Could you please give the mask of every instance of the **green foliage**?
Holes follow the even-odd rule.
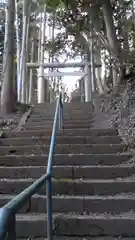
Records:
[[[64,53],[68,56],[73,57],[77,55],[85,55],[88,51],[88,45],[87,48],[83,38],[81,37],[82,33],[89,33],[91,30],[91,21],[93,24],[94,32],[100,32],[104,36],[106,36],[106,31],[104,19],[102,10],[102,6],[98,5],[90,6],[89,1],[87,0],[39,0],[37,4],[41,5],[41,11],[43,5],[47,3],[47,10],[49,14],[48,22],[49,20],[49,25],[53,26],[53,15],[52,13],[56,12],[55,27],[59,30],[61,30],[56,36],[53,42],[49,40],[46,44],[46,48],[50,54],[50,55],[54,54],[58,56]],[[132,0],[116,0],[111,2],[113,13],[113,18],[117,34],[117,38],[121,41],[125,37],[124,35],[125,25],[128,32],[128,36],[130,43],[130,54],[133,59],[133,54],[135,47],[135,24],[131,18],[132,12]],[[119,43],[123,46],[122,42]]]
[[[62,1],[58,0],[51,0],[53,1],[47,0],[39,0],[39,5],[45,5],[45,4],[49,7],[47,8],[55,9],[60,6],[60,2]]]

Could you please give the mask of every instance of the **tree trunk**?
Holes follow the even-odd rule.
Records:
[[[38,24],[40,24],[39,28],[38,37],[38,62],[40,62],[41,54],[41,37],[42,23],[42,15],[41,13],[40,19],[40,23]]]
[[[28,60],[28,52],[29,38],[29,34],[30,22],[30,18],[28,14],[27,21],[27,26],[26,41],[26,46],[25,55],[24,66],[23,77],[24,85],[22,89],[22,102],[24,103],[28,103],[28,76],[27,78],[28,74],[27,67],[26,68],[26,63]],[[27,13],[30,13],[30,5],[29,8],[29,12]]]
[[[18,2],[19,1],[15,0],[15,9],[16,23],[16,38],[17,44],[16,42],[17,52],[17,97],[18,101],[20,99],[19,92],[19,79],[20,65],[20,43],[19,30],[19,26],[18,11]]]
[[[91,70],[90,66],[86,65],[88,66],[85,66],[84,70],[86,74],[84,78],[84,90],[85,102],[87,102],[91,101],[92,97],[92,89],[91,74]],[[86,60],[89,62],[90,62],[90,56],[91,55],[87,54],[87,59],[83,59]]]
[[[33,70],[31,67],[30,71],[29,84],[29,103],[33,102],[32,101],[32,94],[33,90],[32,92],[33,88]],[[35,43],[34,45],[34,39],[32,39],[31,44],[32,45],[31,48],[31,62],[34,62],[34,47]]]
[[[88,37],[89,41],[90,48],[91,58],[91,62],[90,60],[91,64],[91,77],[92,87],[92,91],[95,92],[96,90],[96,83],[95,79],[96,81],[95,76],[95,65],[94,50],[94,44],[93,29],[93,24],[91,24],[91,39],[89,38]]]
[[[102,81],[103,87],[105,92],[108,92],[109,90],[109,89],[107,85],[108,81],[107,83],[107,58],[106,49],[104,49],[102,57],[104,62],[104,75]]]
[[[120,60],[121,60],[120,55],[120,47],[117,40],[116,32],[115,27],[113,21],[113,11],[111,5],[110,0],[106,0],[106,3],[102,5],[104,18],[105,23],[106,27],[106,33],[108,41],[109,44],[112,52],[116,57],[117,58]]]
[[[104,93],[103,84],[102,86],[101,77],[101,68],[97,68],[96,67],[95,72],[97,83],[98,90],[100,95]],[[97,64],[101,64],[101,51],[99,47],[98,48],[95,54],[96,65]]]
[[[46,22],[46,4],[44,7],[44,11],[42,19],[42,32],[41,47],[40,62],[41,66],[40,64],[39,71],[39,75],[37,85],[38,103],[44,103],[44,96],[45,90],[44,92],[45,88],[44,90],[45,87],[44,80],[45,82],[44,77],[44,69],[43,65],[44,61],[44,54],[45,38]]]
[[[21,61],[22,65],[22,70],[20,66],[20,70],[21,84],[22,82],[21,87],[21,101],[22,103],[26,103],[26,69],[27,53],[28,36],[29,28],[29,24],[28,20],[29,20],[28,16],[29,10],[29,6],[27,0],[24,0],[23,11],[23,35],[24,37],[22,43],[22,63]]]
[[[87,50],[86,49],[87,55],[87,62],[88,60],[91,64],[91,66],[88,70],[88,67],[85,68],[85,70],[88,74],[88,76],[84,77],[84,82],[85,96],[85,100],[86,102],[91,100],[92,95],[92,91],[94,92],[96,88],[95,79],[95,68],[94,57],[93,40],[93,33],[87,33],[82,32],[79,39],[81,44],[82,41],[82,43],[85,47]],[[90,34],[91,34],[91,38],[90,35]]]
[[[130,50],[129,45],[129,35],[128,26],[129,22],[127,20],[127,9],[125,5],[124,4],[123,0],[121,0],[120,3],[119,3],[122,10],[121,19],[122,33],[123,41],[124,39],[123,46],[124,52],[126,52],[126,58],[128,53],[129,55]]]
[[[117,75],[117,71],[115,67],[116,66],[112,66],[112,70],[113,80],[113,87],[114,89],[117,85],[118,76]]]
[[[6,24],[5,22],[6,29],[5,33],[6,35],[5,40],[6,38],[4,53],[3,72],[3,81],[1,97],[1,109],[3,114],[7,114],[12,112],[14,107],[15,102],[14,101],[14,92],[13,79],[13,75],[14,69],[13,71],[14,63],[14,12],[15,8],[14,4],[14,0],[8,0],[7,7]]]
[[[56,15],[54,11],[52,13],[52,19],[53,21],[52,26],[50,30],[51,32],[50,33],[52,45],[53,46],[54,46],[54,36],[55,25],[55,21]],[[50,60],[53,64],[54,60],[54,47],[52,49],[52,51],[50,55]],[[54,81],[55,83],[55,78],[53,77],[51,77],[50,79],[51,85]],[[50,103],[53,99],[51,99],[53,96],[53,94],[50,94]],[[52,68],[49,70],[52,72],[55,70]]]

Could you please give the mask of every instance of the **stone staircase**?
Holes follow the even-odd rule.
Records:
[[[94,129],[94,115],[92,107],[90,103],[72,104],[65,104],[64,123],[64,130],[57,135],[54,161],[53,168],[53,220],[54,234],[57,239],[91,239],[102,238],[112,239],[122,237],[135,237],[135,168],[133,164],[129,164],[128,162],[132,156],[127,150],[120,138],[116,129]],[[0,205],[2,206],[28,186],[36,179],[42,175],[46,170],[50,140],[54,115],[55,104],[43,106],[42,104],[35,107],[22,132],[7,132],[0,140]],[[46,235],[46,205],[45,186],[35,195],[30,200],[17,216],[17,237],[20,239],[32,239],[43,240]]]

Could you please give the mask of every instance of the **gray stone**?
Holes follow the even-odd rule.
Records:
[[[109,236],[118,237],[122,235],[128,237],[133,237],[135,233],[134,227],[134,223],[135,219],[134,218],[130,218],[130,214],[126,217],[122,217],[122,215],[116,215],[116,217],[112,215],[95,215],[91,214],[90,216],[86,215],[82,216],[83,215],[70,215],[56,214],[53,219],[54,223],[53,225],[54,227],[54,231],[57,236],[76,236],[85,237],[91,236],[95,237],[102,236]],[[22,237],[27,237],[31,236],[36,237],[42,237],[46,236],[46,216],[43,214],[28,214],[22,215],[22,214],[17,216],[17,236]]]
[[[135,192],[134,189],[135,184],[135,180],[118,180],[101,180],[103,179],[94,180],[90,179],[86,181],[82,180],[61,179],[57,180],[59,179],[53,181],[53,193],[54,195],[58,194],[73,195],[73,194],[78,195],[84,195],[82,196],[89,195],[97,195],[95,194],[104,195],[113,195],[121,193]],[[12,194],[19,193],[27,187],[34,182],[34,179],[1,179],[0,182],[0,193],[3,194]],[[44,193],[46,189],[42,188],[39,191],[39,193]]]
[[[57,144],[55,148],[55,153],[58,154],[74,154],[79,152],[81,154],[95,154],[116,153],[116,152],[120,153],[126,150],[125,145],[121,144],[74,144],[76,145],[70,144]],[[0,155],[19,155],[25,154],[23,155],[32,154],[38,155],[41,154],[48,154],[49,152],[50,145],[42,144],[40,145],[36,144],[38,145],[22,146],[0,146]]]
[[[56,143],[59,144],[109,144],[120,144],[121,142],[121,138],[118,136],[109,136],[111,137],[105,136],[96,137],[98,136],[93,137],[75,136],[59,136],[57,137],[56,138]],[[29,145],[42,144],[50,144],[51,137],[47,136],[49,137],[32,137],[14,138],[1,138],[0,140],[0,144],[4,146],[12,145],[13,146]]]
[[[53,192],[53,234],[61,240],[79,240],[83,239],[94,240],[103,240],[102,236],[107,240],[113,240],[117,237],[121,236],[132,237],[135,235],[135,178],[132,178],[135,173],[135,169],[134,164],[130,165],[125,163],[130,160],[132,155],[126,152],[127,148],[121,141],[116,128],[94,129],[95,118],[92,107],[88,102],[81,104],[64,104],[64,119],[65,129],[57,134],[55,152],[53,163],[53,182],[52,186]],[[0,140],[1,145],[0,148],[0,206],[6,203],[16,195],[26,188],[46,172],[50,142],[55,107],[54,103],[50,105],[46,104],[40,104],[35,107],[24,128],[30,129],[19,132],[8,132],[4,134]],[[16,217],[16,225],[17,239],[32,239],[43,240],[46,236],[47,231],[46,200],[46,185],[44,184],[19,212]]]
[[[75,130],[73,129],[71,130],[66,130],[59,132],[58,132],[57,136],[89,136],[116,136],[118,133],[117,129],[92,129],[88,130],[80,129]],[[46,130],[40,129],[42,130],[36,130],[16,132],[5,132],[5,137],[30,137],[35,136],[39,137],[46,136],[51,136],[52,132],[52,129]]]
[[[121,154],[74,154],[56,154],[54,157],[54,164],[57,165],[70,165],[68,164],[75,166],[81,165],[85,166],[94,165],[115,165],[125,163],[125,162],[130,160],[132,156],[131,154],[127,153]],[[0,156],[0,166],[40,166],[47,165],[48,158],[48,154],[44,155],[20,155]]]
[[[53,166],[52,172],[52,176],[55,178],[60,179],[108,179],[123,178],[132,176],[135,172],[135,167],[131,165],[127,166],[116,166],[118,167],[112,166],[62,166]],[[29,178],[36,179],[38,178],[46,172],[46,167],[42,166],[17,166],[13,167],[0,167],[0,174],[1,178],[12,179],[20,179]]]

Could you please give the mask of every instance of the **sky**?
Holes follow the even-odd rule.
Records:
[[[65,76],[63,77],[63,81],[66,85],[68,89],[69,92],[73,91],[72,90],[76,88],[75,86],[77,82],[78,79],[79,81],[80,77],[78,76],[74,76],[70,75],[72,76]],[[71,73],[75,71],[79,71],[79,68],[63,68],[59,71],[64,72],[71,72]],[[80,59],[78,60],[77,56],[75,60],[70,59],[72,60],[66,61],[69,62],[79,62]],[[61,60],[60,62],[62,62]]]

